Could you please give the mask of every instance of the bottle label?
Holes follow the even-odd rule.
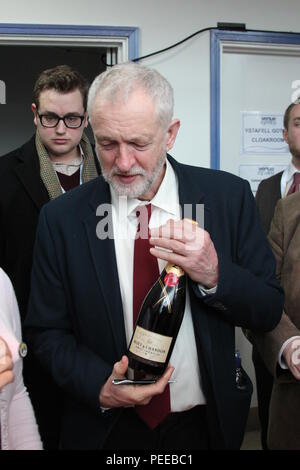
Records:
[[[137,325],[129,348],[130,352],[142,358],[161,363],[165,363],[171,344],[173,338],[152,332],[145,329]]]

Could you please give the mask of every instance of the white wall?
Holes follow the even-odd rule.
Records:
[[[51,2],[42,2],[38,0],[0,0],[0,23],[84,24],[88,25],[135,26],[140,28],[140,56],[168,46],[196,31],[209,26],[216,26],[218,21],[245,22],[248,29],[263,29],[287,31],[299,31],[300,4],[299,0],[251,0],[171,0],[89,0],[51,0]],[[210,92],[209,69],[209,33],[204,33],[173,50],[144,61],[144,63],[155,67],[169,79],[175,89],[175,112],[182,122],[182,127],[173,153],[180,161],[205,166],[210,165],[210,151],[209,100]],[[3,65],[0,57],[0,78]]]
[[[218,21],[227,22],[245,22],[248,29],[262,29],[278,31],[299,31],[300,4],[299,0],[233,0],[113,0],[71,0],[44,2],[37,0],[9,0],[0,0],[0,23],[28,23],[125,26],[140,27],[140,55],[144,55],[156,50],[164,48],[205,27],[216,26]],[[145,64],[155,67],[169,79],[175,90],[175,114],[181,119],[182,127],[173,154],[178,159],[183,162],[204,166],[210,166],[210,119],[209,32],[192,39],[173,50],[144,61]],[[0,56],[0,81],[3,64]],[[248,357],[246,362],[251,362]]]

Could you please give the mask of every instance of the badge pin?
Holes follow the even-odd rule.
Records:
[[[19,353],[20,357],[24,358],[27,354],[28,350],[26,343],[22,342],[21,342],[19,346]]]

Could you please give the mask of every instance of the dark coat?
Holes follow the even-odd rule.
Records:
[[[30,279],[34,245],[40,210],[49,200],[49,195],[40,176],[39,160],[36,149],[34,135],[29,141],[19,148],[0,158],[0,265],[10,278],[14,287],[23,325],[27,310],[30,287]],[[42,439],[46,447],[55,447],[58,437],[58,428],[55,420],[59,419],[59,395],[58,390],[51,378],[36,361],[30,351],[24,362],[24,380],[29,392],[36,415],[40,430]],[[94,158],[98,169],[99,169],[98,161]]]
[[[99,240],[95,232],[101,218],[96,211],[100,204],[110,204],[110,188],[101,177],[80,187],[44,207],[40,217],[34,261],[31,296],[26,323],[31,345],[39,358],[51,372],[56,381],[67,393],[61,439],[62,447],[68,449],[99,449],[122,409],[114,409],[103,414],[99,405],[99,393],[114,365],[127,350],[122,305],[113,239]],[[203,389],[206,397],[212,447],[234,449],[240,447],[249,410],[252,387],[249,379],[246,391],[237,390],[235,382],[235,325],[262,331],[273,329],[281,318],[283,294],[275,278],[275,261],[259,223],[254,200],[248,182],[227,173],[183,165],[169,158],[178,178],[180,204],[203,204],[205,209],[205,228],[210,234],[217,250],[219,261],[219,280],[216,294],[202,298],[193,282],[189,280],[189,293]]]
[[[33,250],[40,209],[45,203],[49,202],[49,196],[40,176],[39,161],[35,145],[35,136],[21,147],[0,158],[0,265],[11,279],[16,293],[22,320],[23,321],[26,315],[30,286],[30,275],[32,264]]]
[[[271,223],[274,213],[275,207],[278,201],[281,197],[281,179],[283,172],[280,172],[268,178],[261,181],[258,187],[256,194],[256,201],[259,212],[260,220],[263,228],[267,236],[269,231]]]

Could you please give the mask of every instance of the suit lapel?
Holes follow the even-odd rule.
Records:
[[[201,219],[200,214],[204,214],[204,227],[209,233],[210,223],[210,208],[206,198],[201,188],[201,179],[195,179],[192,173],[186,165],[182,165],[172,158],[173,157],[167,156],[176,174],[179,188],[179,201],[182,211],[182,217],[192,218],[198,221],[200,226]]]
[[[178,179],[179,191],[179,200],[182,211],[183,217],[186,217],[185,208],[185,204],[188,209],[188,217],[192,216],[193,220],[197,220],[200,226],[200,221],[196,213],[200,214],[203,210],[204,218],[204,229],[210,233],[211,229],[211,221],[210,204],[207,200],[207,196],[202,191],[201,186],[201,178],[196,178],[188,167],[177,162],[171,157],[167,157],[172,165]],[[205,363],[212,368],[212,346],[210,330],[210,319],[207,310],[207,306],[199,299],[199,295],[194,295],[197,292],[198,286],[190,280],[188,283],[190,293],[191,305],[194,329],[198,346],[204,356]],[[211,194],[210,202],[214,196]],[[191,216],[189,212],[192,212]]]
[[[18,178],[26,191],[39,210],[42,206],[49,201],[49,196],[45,187],[41,179],[39,169],[39,163],[34,141],[34,136],[30,141],[21,148],[18,157],[18,164],[15,168],[15,172]]]
[[[127,348],[123,314],[122,301],[120,291],[116,258],[114,240],[108,237],[103,239],[99,239],[96,232],[100,224],[108,221],[112,228],[111,200],[108,185],[99,179],[99,183],[96,187],[92,198],[90,202],[90,212],[88,217],[83,221],[87,235],[90,253],[98,284],[104,300],[104,306],[99,305],[99,308],[105,308],[108,314],[116,349],[119,359],[123,355]],[[100,203],[104,211],[99,211]]]

